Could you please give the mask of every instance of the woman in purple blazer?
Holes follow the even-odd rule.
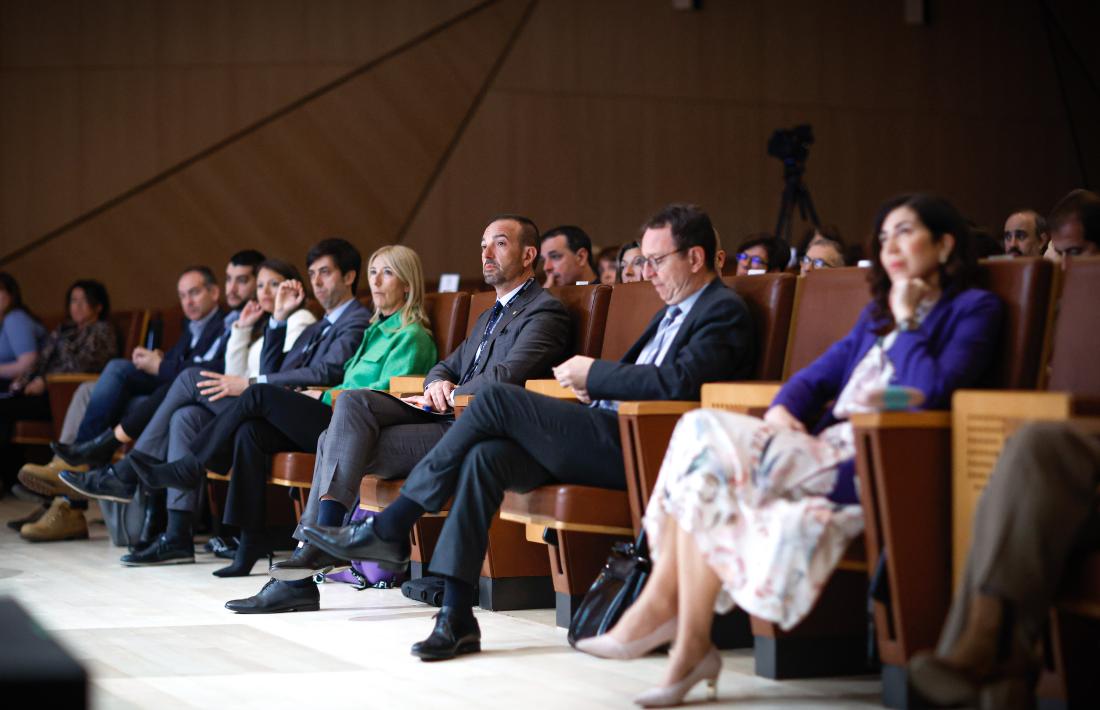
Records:
[[[849,334],[785,384],[762,419],[713,410],[698,410],[683,416],[674,433],[644,520],[656,567],[642,595],[609,633],[577,643],[578,649],[603,657],[632,658],[675,639],[664,683],[635,699],[643,706],[677,705],[695,684],[706,679],[713,693],[721,661],[710,640],[712,614],[739,606],[788,630],[809,614],[823,586],[852,539],[864,529],[854,474],[854,441],[849,416],[872,410],[887,385],[919,389],[925,408],[945,409],[955,388],[980,385],[993,360],[1002,318],[1002,303],[991,293],[974,288],[976,261],[966,221],[947,201],[927,195],[906,195],[890,200],[879,209],[873,234],[872,299]]]

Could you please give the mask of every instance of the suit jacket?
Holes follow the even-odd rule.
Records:
[[[513,301],[501,317],[485,346],[482,356],[471,379],[455,390],[456,394],[474,394],[486,383],[499,382],[523,385],[526,380],[547,376],[552,366],[564,360],[571,351],[572,331],[570,318],[565,307],[535,281]],[[471,335],[449,356],[431,369],[425,379],[425,387],[438,379],[458,383],[473,362],[492,309],[480,314]]]
[[[699,398],[702,384],[706,382],[752,378],[754,366],[755,341],[751,314],[741,297],[724,285],[720,278],[716,278],[707,285],[679,328],[660,365],[640,365],[634,364],[644,347],[654,336],[662,319],[669,307],[662,308],[651,321],[638,341],[629,349],[620,362],[598,360],[593,363],[587,379],[587,391],[593,400],[695,400]]]
[[[179,339],[171,349],[164,355],[157,374],[157,380],[162,383],[171,383],[182,370],[196,365],[221,372],[224,366],[224,354],[228,340],[224,321],[228,312],[219,308],[206,324],[195,346],[191,348],[191,333],[189,327],[190,320],[186,322]],[[202,358],[218,341],[218,348],[209,359]]]
[[[958,388],[978,385],[989,369],[996,351],[1004,308],[995,294],[977,289],[968,289],[956,294],[944,293],[916,330],[901,332],[886,354],[894,366],[893,384],[911,386],[921,390],[926,397],[922,409],[948,409],[953,391]],[[809,426],[827,404],[839,395],[855,368],[877,341],[877,323],[870,303],[864,310],[853,329],[812,363],[791,377],[773,400],[773,405],[783,405],[797,418]],[[836,421],[829,412],[813,430],[817,431]]]
[[[289,352],[283,352],[287,330],[286,325],[274,328],[268,327],[265,333],[261,357],[260,373],[266,376],[267,383],[288,386],[335,385],[342,381],[344,374],[344,364],[356,350],[370,321],[371,311],[353,298],[350,304],[331,327],[327,318],[322,318],[302,331]],[[315,337],[320,337],[307,354],[306,349],[313,342]],[[327,327],[327,332],[318,336]]]

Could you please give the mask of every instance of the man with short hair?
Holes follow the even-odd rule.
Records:
[[[579,227],[571,225],[563,225],[547,231],[541,237],[539,243],[539,251],[546,277],[544,287],[571,285],[581,282],[588,283],[598,283],[599,279],[596,273],[591,240],[587,234]]]
[[[1047,227],[1047,220],[1033,209],[1025,209],[1013,212],[1006,220],[1003,233],[1003,243],[1005,254],[1014,257],[1033,257],[1042,256],[1050,240],[1050,233]]]
[[[317,457],[309,500],[302,518],[302,524],[340,525],[358,497],[360,482],[366,472],[389,479],[404,477],[453,425],[453,396],[480,393],[489,383],[504,382],[522,385],[527,379],[548,376],[552,365],[568,355],[572,328],[566,308],[538,285],[533,275],[538,231],[531,220],[514,214],[492,218],[480,237],[483,278],[496,292],[496,303],[480,315],[469,339],[427,373],[424,395],[408,398],[405,403],[371,390],[345,391],[334,403],[331,419],[316,442]],[[312,576],[347,564],[306,543],[299,547],[290,559],[272,567],[272,579],[253,597],[227,602],[226,607],[241,614],[319,609],[319,594]],[[243,528],[256,525],[257,515],[246,510],[249,506],[233,501],[227,502],[227,521]],[[234,463],[234,478],[241,476],[240,466]],[[279,414],[294,417],[296,408]],[[304,541],[300,527],[294,536]]]
[[[471,610],[491,523],[507,490],[527,490],[550,483],[576,484],[615,489],[626,488],[625,474],[616,409],[620,400],[698,400],[703,382],[751,377],[754,357],[753,326],[746,304],[714,272],[716,241],[709,217],[695,205],[673,204],[646,222],[642,243],[646,275],[665,305],[620,362],[574,356],[554,369],[555,379],[590,407],[535,394],[517,385],[494,383],[484,388],[441,440],[413,469],[398,499],[377,516],[347,527],[303,526],[306,539],[336,559],[371,559],[393,568],[409,562],[409,531],[422,514],[439,510],[453,497],[451,507],[430,563],[430,571],[445,578],[443,606],[431,636],[411,649],[422,660],[441,660],[480,650],[480,631]]]
[[[1100,255],[1100,195],[1084,189],[1075,189],[1062,198],[1054,208],[1049,219],[1051,238],[1050,245],[1059,261],[1063,261],[1068,257]]]
[[[169,467],[165,474],[202,476],[202,470],[190,449],[211,432],[202,433],[217,415],[230,411],[237,398],[261,380],[283,386],[335,385],[342,378],[344,364],[359,344],[370,319],[370,311],[353,297],[362,260],[354,246],[341,239],[327,239],[312,248],[307,256],[307,266],[316,297],[326,312],[324,318],[305,329],[289,352],[283,353],[288,317],[306,299],[302,283],[284,280],[276,297],[275,314],[270,318],[261,358],[261,375],[254,380],[192,367],[177,378],[129,454],[118,463],[86,473],[62,471],[59,479],[86,496],[118,501],[130,499],[141,481],[157,480],[156,468]],[[192,520],[199,498],[194,487],[171,487],[168,495],[168,530],[150,546],[122,557],[121,563],[130,566],[193,562]]]

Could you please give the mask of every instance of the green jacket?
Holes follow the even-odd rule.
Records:
[[[322,401],[331,406],[333,390],[366,388],[388,390],[391,377],[426,373],[437,362],[437,350],[431,334],[422,326],[416,323],[401,327],[399,316],[396,314],[385,322],[376,321],[369,326],[358,349],[345,364],[343,381],[323,395]]]

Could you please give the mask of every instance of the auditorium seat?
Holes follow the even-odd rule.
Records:
[[[531,529],[549,528],[549,553],[555,582],[557,623],[567,627],[574,607],[601,568],[614,541],[634,537],[640,530],[641,516],[676,421],[686,411],[698,406],[698,402],[625,402],[620,405],[619,420],[628,490],[624,492],[574,485],[546,486],[524,494],[508,492],[502,507],[502,518],[525,524]],[[764,276],[732,277],[725,280],[744,297],[754,320],[754,329],[760,345],[755,373],[780,373],[797,279],[784,273]],[[620,359],[664,305],[649,283],[615,285],[610,305],[601,358]],[[528,388],[553,396],[572,396],[552,381],[528,382]]]
[[[858,415],[852,418],[857,448],[857,467],[864,509],[868,558],[876,564],[888,590],[888,601],[876,600],[873,606],[876,638],[883,667],[883,703],[890,707],[910,707],[914,700],[908,693],[905,666],[916,651],[933,647],[937,639],[952,596],[951,556],[952,500],[973,502],[980,485],[974,480],[963,480],[952,494],[952,421],[955,428],[954,456],[978,460],[987,476],[1003,440],[1001,424],[982,422],[983,451],[978,459],[965,453],[965,442],[960,440],[960,424],[971,417],[972,401],[994,403],[993,412],[999,418],[1015,402],[1031,403],[1019,419],[1041,417],[1041,407],[1034,400],[1048,395],[1034,391],[1042,379],[1044,355],[1053,323],[1049,317],[1058,291],[1057,269],[1043,259],[984,260],[981,265],[980,284],[997,294],[1007,306],[997,364],[990,374],[989,387],[1017,392],[978,390],[956,392],[950,412],[890,413]],[[955,533],[969,535],[969,522],[956,516]],[[1074,308],[1063,298],[1063,308]],[[962,468],[956,463],[956,477]]]

